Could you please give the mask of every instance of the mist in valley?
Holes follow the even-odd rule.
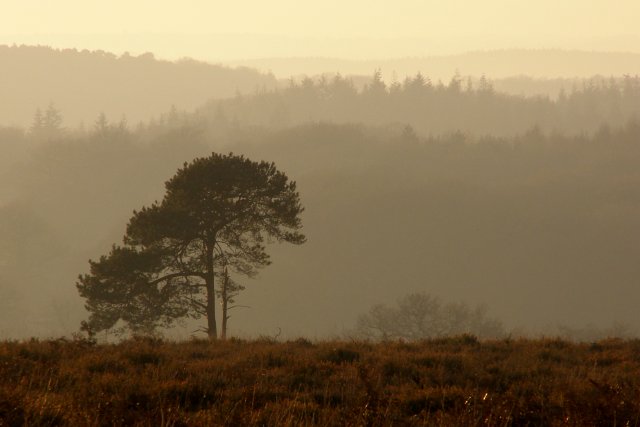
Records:
[[[326,37],[315,27],[285,26],[292,43],[261,57],[258,52],[212,57],[204,43],[183,55],[146,52],[144,38],[112,47],[87,48],[85,41],[91,32],[78,23],[64,39],[34,41],[37,33],[14,36],[8,26],[0,50],[0,339],[72,336],[89,315],[75,285],[79,275],[89,273],[88,259],[97,260],[121,243],[132,213],[163,199],[166,183],[184,163],[216,152],[272,162],[296,184],[304,210],[301,216],[306,241],[303,245],[266,244],[272,263],[252,278],[235,273],[234,277],[243,287],[229,321],[229,336],[246,337],[363,338],[358,327],[381,313],[405,308],[427,296],[437,301],[443,313],[464,313],[501,336],[558,335],[579,340],[636,336],[640,329],[637,308],[640,298],[640,170],[640,58],[623,42],[640,36],[620,21],[629,34],[619,38],[608,21],[594,28],[594,35],[577,25],[571,37],[561,39],[557,17],[550,23],[558,38],[526,37],[513,31],[517,46],[452,44],[449,51],[414,47],[394,54],[391,43],[378,50],[365,40],[394,37],[390,28],[413,27],[393,14],[398,19],[380,35],[363,24],[356,27],[367,36],[349,33],[339,19],[335,37],[358,38],[362,50],[307,53],[297,40]],[[163,333],[178,340],[200,335],[204,319],[188,319]],[[588,51],[588,39],[612,40],[606,50]],[[250,19],[238,22],[238,41],[246,40]],[[166,41],[147,26],[137,31]],[[279,40],[277,30],[255,27]],[[512,34],[513,22],[497,32]],[[403,33],[397,37],[435,37]],[[122,28],[137,30],[126,19]],[[419,7],[408,1],[402,8]]]

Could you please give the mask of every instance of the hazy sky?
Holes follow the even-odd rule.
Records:
[[[347,56],[356,57],[421,55],[453,53],[469,50],[522,47],[638,51],[640,2],[636,0],[437,0],[362,0],[313,2],[296,0],[236,0],[232,1],[200,0],[167,1],[149,0],[114,0],[106,1],[84,0],[2,0],[0,19],[0,43],[36,43],[72,47],[113,50],[151,50],[164,57],[187,55],[205,58],[218,57],[222,59],[273,56]],[[315,47],[312,39],[325,39],[325,43]],[[242,35],[236,43],[232,35]]]

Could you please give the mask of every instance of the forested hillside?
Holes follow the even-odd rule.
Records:
[[[192,109],[209,99],[231,97],[237,92],[251,93],[262,87],[275,88],[276,81],[273,75],[260,73],[250,68],[232,68],[185,59],[177,62],[158,60],[150,53],[134,56],[126,54],[119,56],[107,52],[70,49],[60,50],[42,46],[0,46],[0,124],[30,125],[37,108],[44,110],[51,102],[63,112],[65,125],[75,127],[84,121],[87,126],[91,125],[99,113],[103,112],[110,118],[120,120],[124,115],[132,123],[149,119],[166,111],[173,105],[182,109]]]
[[[408,292],[426,292],[448,300],[487,305],[509,330],[530,331],[551,330],[559,324],[578,328],[590,324],[609,327],[615,320],[637,329],[638,271],[640,216],[640,126],[634,121],[620,127],[603,127],[592,135],[565,136],[533,130],[511,137],[479,137],[457,133],[425,137],[405,127],[310,123],[289,128],[248,126],[200,114],[186,114],[132,131],[115,124],[86,131],[69,132],[54,139],[33,141],[29,133],[7,130],[2,150],[24,151],[24,147],[34,147],[12,166],[4,169],[3,185],[11,190],[0,211],[2,234],[2,333],[19,336],[74,331],[85,314],[74,286],[77,275],[87,269],[86,259],[99,257],[120,239],[131,212],[162,197],[162,185],[183,162],[213,151],[243,153],[251,158],[273,161],[297,183],[305,210],[303,221],[308,243],[295,249],[277,246],[272,249],[274,263],[253,280],[241,279],[247,288],[237,299],[250,308],[236,311],[230,326],[231,334],[274,334],[320,336],[344,333],[374,304],[396,300]],[[195,325],[177,333],[190,334]]]

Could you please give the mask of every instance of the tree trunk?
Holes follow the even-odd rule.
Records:
[[[222,298],[222,316],[221,335],[221,339],[225,341],[227,334],[228,307],[228,288],[229,280],[228,271],[225,265],[222,287],[221,300]]]
[[[217,328],[215,308],[215,291],[213,278],[207,281],[207,309],[206,307],[207,315],[207,332],[210,340],[217,340]]]
[[[207,263],[207,277],[206,281],[207,291],[207,306],[206,310],[207,314],[207,332],[210,340],[217,340],[217,328],[215,308],[216,301],[215,288],[214,256],[214,249],[215,243],[207,247],[206,261]]]

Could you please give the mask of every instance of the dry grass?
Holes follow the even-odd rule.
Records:
[[[469,425],[576,425],[640,425],[640,341],[604,341],[592,344],[575,344],[553,339],[478,342],[471,336],[414,343],[362,343],[293,341],[279,344],[267,340],[248,342],[233,340],[215,343],[204,341],[173,343],[147,339],[132,340],[115,345],[94,345],[81,341],[0,342],[0,425],[128,425],[154,426],[255,425],[347,425],[351,426],[402,425],[464,426]]]

